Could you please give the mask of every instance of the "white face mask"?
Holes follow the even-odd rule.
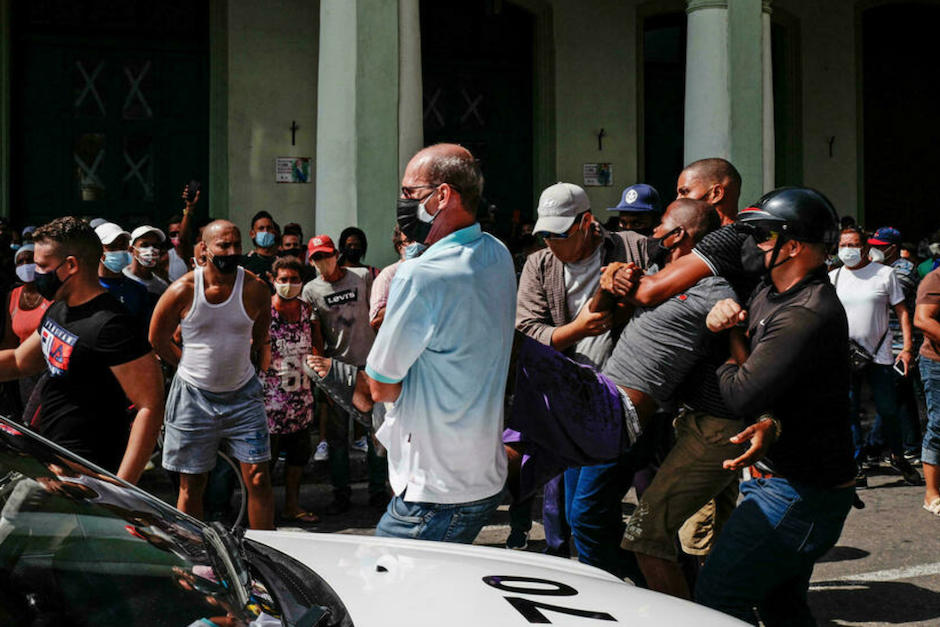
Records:
[[[148,246],[148,247],[137,248],[136,258],[143,267],[150,268],[155,266],[159,258],[159,254],[156,248]]]
[[[871,248],[869,252],[869,258],[872,262],[883,263],[885,259],[885,255],[883,251],[877,248]]]
[[[838,256],[845,266],[851,268],[860,264],[862,260],[860,248],[846,247],[840,247],[838,250]]]
[[[29,283],[34,282],[36,265],[35,263],[28,263],[16,267],[15,270],[17,276],[23,283]]]
[[[302,283],[283,283],[275,282],[274,284],[276,292],[281,299],[290,300],[295,299],[301,292],[303,285]]]

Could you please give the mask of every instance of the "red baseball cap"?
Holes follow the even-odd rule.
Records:
[[[320,252],[329,253],[335,253],[336,249],[330,237],[324,234],[315,236],[310,239],[308,245],[308,254],[311,256],[316,253]]]

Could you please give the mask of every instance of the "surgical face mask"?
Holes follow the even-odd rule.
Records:
[[[285,283],[275,282],[274,285],[276,292],[280,298],[287,300],[295,299],[301,292],[303,285],[302,283]]]
[[[873,247],[869,251],[869,257],[870,261],[879,263],[883,263],[885,259],[885,255],[883,251],[878,248]]]
[[[930,253],[933,257],[940,257],[940,243],[932,243],[928,245],[928,249]]]
[[[223,274],[232,274],[236,271],[242,256],[237,254],[223,255],[215,255],[207,251],[208,255],[211,255],[211,263]]]
[[[132,256],[129,251],[108,251],[104,253],[103,265],[112,272],[116,273],[121,272],[124,268],[130,264],[132,260]]]
[[[404,258],[406,260],[415,258],[419,256],[427,249],[427,245],[417,242],[413,242],[405,247]]]
[[[24,283],[29,283],[34,281],[36,265],[35,263],[26,263],[16,267],[15,270],[17,277]]]
[[[860,248],[850,247],[840,247],[838,250],[838,257],[846,267],[851,268],[859,265],[862,260]]]
[[[317,270],[318,274],[322,277],[331,276],[336,270],[337,263],[338,261],[336,255],[332,255],[319,259],[313,259],[312,261]]]
[[[39,294],[46,300],[54,300],[56,294],[62,286],[68,279],[64,281],[59,278],[57,274],[58,269],[64,264],[64,260],[61,264],[51,271],[45,273],[35,272],[34,276],[35,286]]]
[[[274,245],[276,238],[275,234],[272,232],[265,231],[256,233],[254,239],[255,244],[260,248],[268,248]]]
[[[136,259],[143,267],[150,268],[154,267],[157,263],[160,255],[156,248],[151,246],[138,248],[137,250]]]
[[[433,217],[426,211],[426,203],[433,193],[423,200],[399,198],[397,204],[397,223],[402,233],[413,242],[424,244],[430,232],[433,222],[440,213],[440,209]]]

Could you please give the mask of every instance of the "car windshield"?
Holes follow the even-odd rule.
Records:
[[[239,560],[224,550],[219,533],[17,425],[0,417],[0,625],[52,624],[56,625],[168,625],[184,627],[205,619],[222,624],[248,622],[262,610],[270,610],[271,599],[259,583],[248,584],[247,572],[240,569]]]

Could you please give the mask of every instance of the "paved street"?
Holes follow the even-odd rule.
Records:
[[[940,520],[921,509],[922,488],[905,486],[891,470],[884,466],[870,478],[870,488],[858,492],[866,505],[865,509],[851,512],[839,543],[816,567],[810,594],[810,601],[820,625],[940,625]],[[367,506],[366,483],[355,483],[352,510],[340,516],[322,516],[321,524],[304,528],[312,532],[371,534],[382,512]],[[318,462],[309,466],[302,492],[302,504],[312,511],[321,512],[331,500],[326,463]],[[507,508],[504,504],[491,525],[484,529],[475,543],[501,547],[509,530]],[[149,472],[143,486],[167,500],[173,492],[161,472]],[[540,551],[544,546],[544,537],[540,523],[536,522],[531,535],[529,551]],[[362,454],[353,453],[354,476],[364,476]],[[636,501],[632,491],[624,501],[624,516],[632,512]],[[279,466],[275,482],[278,505],[284,500]],[[280,522],[281,528],[298,528]]]

